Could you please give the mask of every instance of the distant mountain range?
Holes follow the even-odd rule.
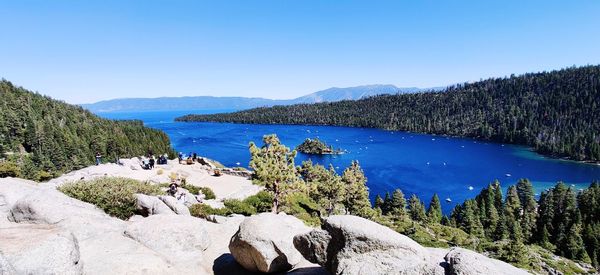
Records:
[[[122,112],[147,111],[193,110],[220,110],[231,109],[240,110],[261,107],[268,107],[278,105],[287,105],[305,103],[334,102],[344,100],[355,100],[376,95],[387,94],[413,93],[431,90],[442,90],[444,87],[437,87],[424,89],[413,87],[403,88],[399,88],[393,85],[365,85],[356,87],[340,88],[334,87],[289,100],[277,100],[261,98],[200,96],[192,97],[171,97],[149,98],[128,98],[107,100],[89,104],[81,104],[81,106],[95,113]]]

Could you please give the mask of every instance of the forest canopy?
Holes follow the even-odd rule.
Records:
[[[100,153],[104,160],[114,160],[118,157],[130,157],[144,155],[149,153],[174,155],[168,136],[161,131],[145,127],[141,121],[115,121],[103,119],[80,107],[61,102],[13,85],[10,81],[0,80],[0,177],[12,176],[38,180],[46,180],[66,172],[94,164],[96,153]]]
[[[600,161],[600,65],[593,66],[575,67],[551,72],[531,73],[503,78],[493,78],[481,81],[450,86],[445,91],[378,96],[352,101],[258,108],[231,113],[203,115],[188,115],[178,118],[177,121],[200,121],[269,124],[298,124],[367,127],[476,138],[500,142],[528,145],[540,153],[579,160]]]

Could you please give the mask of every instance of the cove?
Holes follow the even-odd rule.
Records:
[[[138,119],[144,121],[145,125],[162,130],[168,134],[175,149],[185,153],[193,152],[219,161],[228,166],[248,166],[249,158],[248,145],[250,141],[261,144],[262,135],[275,133],[286,146],[294,148],[306,138],[318,138],[335,147],[346,150],[347,154],[318,156],[297,153],[296,165],[307,159],[326,166],[333,165],[340,174],[354,160],[358,160],[367,177],[372,202],[377,194],[384,196],[385,192],[400,188],[407,198],[413,193],[418,195],[427,206],[432,195],[437,192],[441,200],[444,213],[449,214],[455,205],[475,196],[492,181],[499,180],[505,190],[523,177],[531,180],[537,195],[560,180],[576,189],[586,188],[593,180],[600,180],[600,165],[546,158],[523,146],[494,143],[465,138],[459,138],[366,128],[294,125],[261,125],[218,123],[194,123],[174,122],[175,117],[190,113],[201,113],[197,111],[178,111],[174,112],[100,113],[102,117],[113,119]],[[445,202],[448,197],[452,202]]]

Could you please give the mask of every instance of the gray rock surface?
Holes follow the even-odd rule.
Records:
[[[181,270],[158,253],[134,240],[124,236],[122,231],[120,232],[106,232],[95,237],[79,241],[82,261],[84,266],[84,274],[181,274]]]
[[[232,274],[251,274],[255,272],[277,272],[293,274],[328,274],[323,268],[307,261],[318,263],[335,274],[469,274],[527,274],[526,272],[503,262],[491,259],[469,250],[457,248],[447,249],[425,248],[406,237],[378,224],[354,216],[332,216],[325,221],[322,229],[313,230],[292,216],[265,213],[251,217],[235,216],[225,217],[213,216],[210,222],[184,215],[176,215],[160,198],[140,195],[141,201],[150,217],[135,216],[126,221],[111,217],[93,205],[70,198],[50,186],[35,184],[29,180],[0,179],[0,274]]]
[[[302,256],[296,249],[293,244],[293,239],[295,235],[309,232],[311,228],[307,227],[304,223],[295,217],[282,214],[263,213],[245,219],[240,225],[238,232],[233,236],[229,245],[229,249],[237,262],[246,269],[253,272],[259,271],[269,273],[287,271],[291,269],[303,260]]]
[[[529,273],[523,270],[501,261],[489,258],[473,251],[456,247],[450,250],[445,257],[445,259],[448,265],[449,274],[460,275],[490,274],[507,275],[524,275]]]
[[[178,201],[175,197],[163,195],[164,196],[158,196],[158,198],[174,212],[179,215],[183,215],[190,216],[190,212],[188,207]]]
[[[294,242],[296,246],[307,259],[323,266],[333,274],[445,274],[445,269],[432,259],[428,251],[411,239],[377,223],[355,216],[331,216],[324,221],[323,230],[317,230],[296,236]]]
[[[136,206],[139,213],[143,216],[147,216],[161,214],[171,214],[171,215],[175,214],[164,202],[157,197],[153,196],[150,196],[142,194],[135,194],[137,202]]]
[[[125,223],[104,213],[103,211],[92,205],[69,197],[54,189],[40,188],[30,189],[28,194],[20,198],[13,203],[8,214],[8,219],[13,222],[19,223],[48,224],[56,225],[72,232],[79,239],[85,239],[107,231],[121,231],[125,228]],[[3,183],[0,188],[0,193],[6,193],[1,189],[5,188]]]
[[[80,253],[78,243],[72,233],[68,231],[52,225],[20,224],[15,224],[9,227],[0,228],[0,274],[80,274],[83,272],[80,260]]]
[[[125,235],[158,253],[167,260],[180,266],[184,266],[192,271],[201,265],[202,257],[202,252],[206,250],[210,244],[210,240],[205,225],[207,221],[197,218],[189,216],[173,215],[154,215],[146,218],[136,219],[130,223],[125,231]]]

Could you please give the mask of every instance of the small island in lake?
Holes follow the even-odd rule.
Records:
[[[314,139],[306,138],[303,143],[297,146],[296,150],[303,153],[308,154],[322,155],[327,154],[343,154],[343,150],[339,149],[335,149],[331,146],[329,146],[325,143],[316,138]]]

